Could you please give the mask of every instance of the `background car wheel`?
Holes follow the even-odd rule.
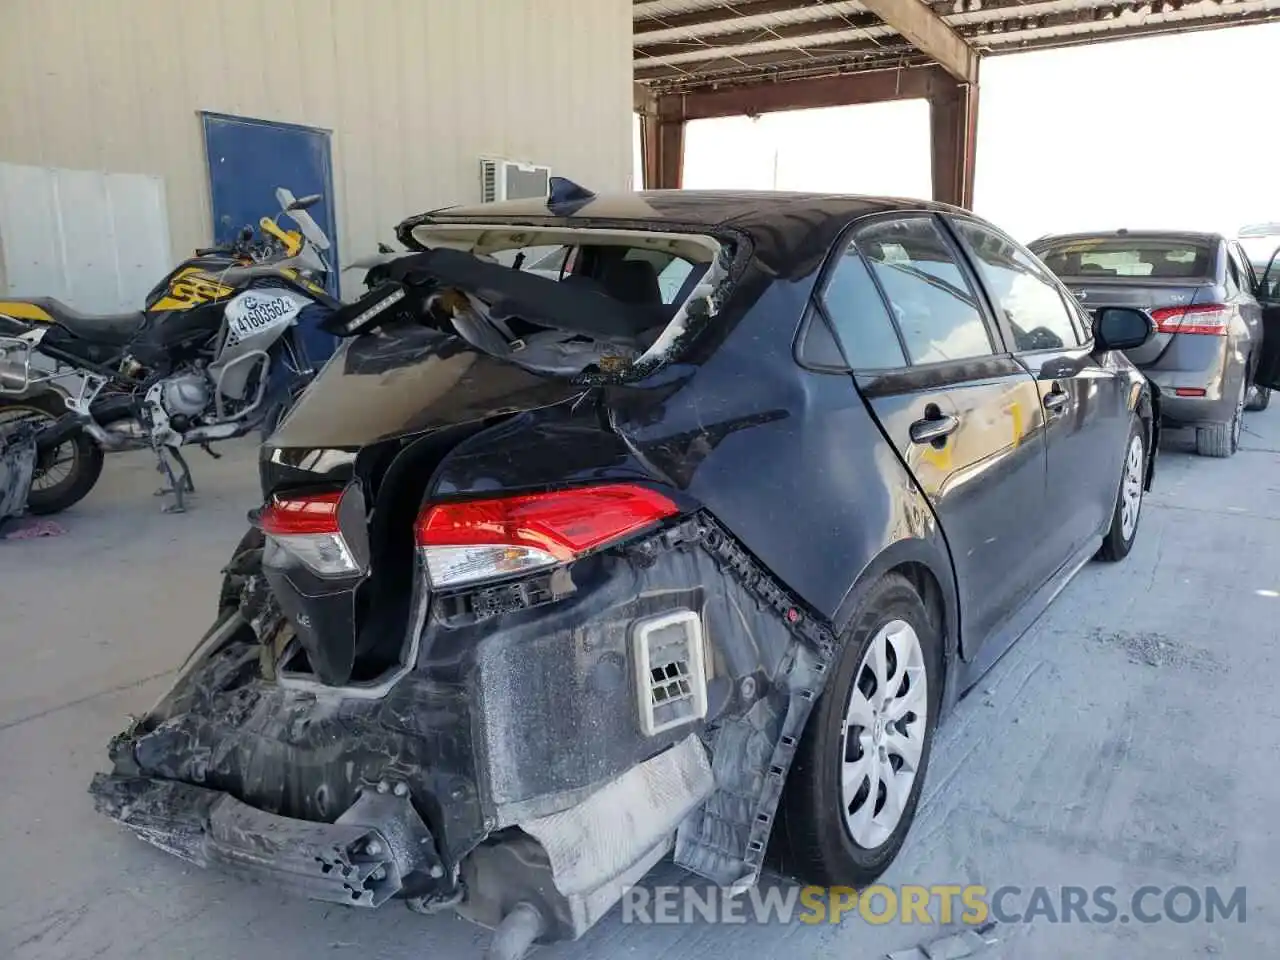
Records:
[[[845,637],[829,686],[816,704],[785,787],[782,815],[775,834],[775,853],[782,871],[814,884],[863,886],[872,882],[890,865],[902,846],[918,805],[939,710],[942,680],[942,638],[914,585],[902,575],[889,574],[874,586],[863,601]]]
[[[1265,410],[1269,405],[1271,393],[1270,388],[1255,386],[1250,386],[1248,394],[1248,399],[1246,403],[1245,409],[1254,412]]]
[[[1230,457],[1238,449],[1242,426],[1247,389],[1246,384],[1242,378],[1232,419],[1226,423],[1216,423],[1196,428],[1196,450],[1199,455],[1218,458]]]
[[[1141,512],[1147,464],[1145,429],[1140,419],[1135,417],[1132,424],[1126,449],[1117,501],[1109,530],[1097,555],[1098,559],[1110,562],[1119,561],[1128,555],[1136,538]]]
[[[38,515],[54,514],[70,507],[85,497],[96,484],[103,468],[104,451],[92,438],[79,430],[64,442],[40,457],[37,462],[28,499],[28,512]],[[0,402],[0,424],[32,419],[47,423],[55,421],[68,411],[59,393],[47,392],[17,400]]]

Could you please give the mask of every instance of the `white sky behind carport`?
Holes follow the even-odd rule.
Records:
[[[1244,223],[1280,219],[1280,26],[1274,25],[1235,28],[985,59],[982,66],[975,210],[1025,242],[1049,232],[1130,227],[1201,229],[1232,233]],[[688,188],[769,188],[917,196],[930,195],[928,108],[924,100],[691,122],[687,128],[684,185]]]

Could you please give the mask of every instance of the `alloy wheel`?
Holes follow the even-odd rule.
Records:
[[[860,847],[871,850],[883,844],[898,825],[911,794],[923,753],[928,717],[927,675],[922,645],[913,627],[904,620],[893,620],[883,626],[872,638],[857,669],[844,715],[843,760],[841,767],[841,798],[848,833]]]
[[[1124,474],[1121,491],[1120,517],[1121,533],[1126,542],[1132,538],[1136,527],[1142,502],[1144,463],[1144,452],[1142,438],[1135,434],[1131,439],[1126,457]]]

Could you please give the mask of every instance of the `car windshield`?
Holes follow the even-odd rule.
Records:
[[[1038,242],[1032,247],[1047,267],[1060,277],[1095,277],[1106,278],[1143,277],[1155,279],[1210,279],[1214,273],[1214,250],[1212,242],[1182,238],[1139,237],[1120,236],[1116,237],[1078,237]]]

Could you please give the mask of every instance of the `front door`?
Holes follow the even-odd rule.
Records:
[[[1046,453],[1036,381],[1004,350],[954,244],[935,215],[921,214],[877,219],[859,227],[834,273],[824,296],[862,392],[888,437],[933,507],[950,549],[965,623],[963,656],[971,660],[981,645],[1039,583],[1031,557],[1037,549],[1045,514]]]
[[[1259,283],[1257,296],[1262,310],[1262,345],[1260,357],[1255,374],[1255,383],[1263,387],[1280,390],[1280,248],[1273,255]]]
[[[334,218],[335,200],[333,194],[329,132],[313,128],[205,112],[202,116],[209,176],[214,243],[232,242],[245,225],[256,228],[261,217],[280,214],[275,192],[278,187],[286,187],[297,197],[318,193],[322,200],[308,211],[328,236],[332,245],[328,255],[330,271],[326,282],[330,293],[336,295],[339,271],[336,224]]]
[[[978,269],[1011,349],[1035,379],[1045,422],[1048,451],[1047,501],[1054,518],[1043,542],[1045,549],[1037,564],[1047,578],[1106,530],[1114,511],[1131,420],[1127,378],[1122,378],[1109,354],[1099,359],[1093,355],[1091,322],[1061,285],[1028,251],[989,225],[958,217],[950,220]]]

